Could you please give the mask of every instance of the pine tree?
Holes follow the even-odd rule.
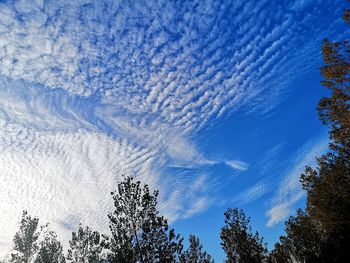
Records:
[[[292,263],[297,262],[291,252],[293,250],[292,249],[288,241],[285,236],[281,236],[279,242],[276,243],[273,250],[270,253],[267,262],[270,263]]]
[[[185,251],[182,254],[180,258],[180,263],[212,263],[214,262],[210,255],[205,251],[203,251],[203,247],[201,243],[200,242],[199,238],[193,235],[189,235],[189,248]]]
[[[326,239],[323,235],[317,222],[313,221],[305,211],[298,209],[296,216],[291,216],[285,224],[285,230],[287,235],[283,243],[288,246],[290,251],[291,256],[298,261],[303,262],[329,262],[325,261],[325,257],[324,250],[326,246]]]
[[[330,137],[329,152],[318,158],[317,159],[317,168],[313,169],[309,167],[306,168],[305,172],[301,177],[302,184],[307,193],[307,205],[306,209],[311,219],[319,224],[321,230],[326,238],[328,243],[328,253],[333,253],[333,262],[340,262],[345,258],[350,257],[350,252],[346,244],[350,243],[350,46],[348,41],[337,42],[333,43],[326,39],[323,44],[322,50],[325,64],[321,69],[323,79],[322,84],[331,91],[331,95],[320,100],[318,108],[319,116],[323,123],[330,128]],[[346,10],[343,17],[348,24],[350,21],[350,10]]]
[[[104,259],[102,253],[104,245],[104,238],[96,231],[92,231],[88,226],[84,228],[80,225],[79,226],[78,231],[72,233],[72,239],[70,242],[69,240],[70,248],[68,251],[67,261],[74,263],[97,263],[104,262]]]
[[[320,221],[323,228],[327,231],[334,231],[337,229],[343,231],[350,231],[350,46],[348,41],[343,41],[332,43],[327,38],[324,42],[322,49],[325,65],[321,69],[323,79],[322,84],[331,91],[331,95],[320,100],[318,108],[319,116],[323,123],[330,128],[330,151],[326,154],[318,158],[318,168],[314,170],[310,168],[308,168],[302,178],[303,185],[308,192],[308,210],[311,216]],[[346,10],[343,17],[346,22],[350,22],[350,10]]]
[[[221,230],[221,238],[222,242],[221,244],[226,254],[226,263],[260,263],[267,259],[267,250],[266,246],[263,242],[263,238],[260,237],[258,232],[252,233],[252,229],[250,225],[250,218],[246,216],[243,210],[233,209],[229,208],[225,213],[225,226]]]
[[[318,163],[317,169],[307,168],[301,179],[304,187],[308,194],[308,200],[307,207],[308,211],[313,218],[319,220],[325,231],[350,231],[350,74],[350,47],[346,41],[334,43],[325,40],[323,47],[324,58],[326,65],[322,69],[322,74],[324,77],[323,85],[330,89],[332,93],[330,97],[324,98],[320,101],[318,109],[320,118],[324,123],[330,127],[330,151],[326,154],[317,159]]]
[[[13,240],[14,246],[13,248],[15,251],[11,256],[10,262],[23,263],[29,263],[33,258],[38,250],[38,240],[40,233],[38,229],[38,225],[39,219],[36,217],[31,217],[27,211],[23,211],[19,230],[14,236]]]
[[[141,190],[140,182],[136,181],[131,177],[124,177],[123,181],[119,183],[117,191],[112,193],[115,207],[115,211],[108,215],[110,222],[110,228],[112,235],[110,239],[108,258],[109,262],[140,262],[144,263],[149,262],[155,263],[160,262],[168,263],[175,262],[182,250],[182,238],[175,234],[174,230],[169,228],[167,221],[164,217],[160,216],[156,207],[157,203],[158,192],[154,191],[152,195],[147,184]]]
[[[331,95],[320,100],[318,107],[318,112],[321,122],[330,128],[329,137],[330,135],[329,152],[317,158],[317,168],[306,167],[305,172],[301,176],[301,181],[307,196],[306,211],[298,210],[297,215],[286,222],[286,234],[276,246],[270,257],[283,256],[288,255],[288,260],[294,259],[304,262],[342,262],[350,256],[348,245],[350,241],[350,46],[348,41],[337,42],[333,43],[326,39],[323,44],[322,50],[325,64],[321,69],[323,78],[322,85],[331,91]],[[343,17],[346,22],[350,25],[350,10],[346,10]]]

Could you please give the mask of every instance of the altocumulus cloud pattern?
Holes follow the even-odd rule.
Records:
[[[24,207],[44,221],[49,221],[62,237],[68,239],[70,230],[80,222],[102,230],[107,230],[106,214],[111,208],[109,192],[113,190],[121,174],[133,174],[162,192],[160,207],[166,216],[173,220],[189,217],[208,208],[216,198],[221,180],[199,167],[212,165],[218,162],[204,156],[194,139],[195,135],[238,110],[267,112],[292,85],[298,74],[306,74],[316,66],[302,59],[319,51],[319,28],[331,28],[339,20],[315,19],[324,16],[323,12],[337,12],[335,1],[302,0],[170,1],[61,1],[21,0],[23,1],[0,1],[0,210],[4,212],[0,219],[0,250],[5,252],[16,229],[16,220]],[[246,163],[237,160],[219,160],[238,172],[249,168]],[[164,173],[167,167],[177,167],[197,169],[190,175]],[[329,10],[319,9],[321,2],[323,6],[329,5]],[[305,29],[311,32],[304,36]]]

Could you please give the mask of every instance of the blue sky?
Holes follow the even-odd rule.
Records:
[[[224,258],[220,247],[219,232],[223,222],[223,213],[227,207],[241,207],[252,217],[252,225],[272,245],[283,232],[283,221],[306,201],[298,180],[303,167],[314,163],[314,157],[327,150],[327,131],[318,121],[315,109],[319,99],[328,93],[320,86],[319,68],[322,64],[320,46],[325,36],[337,41],[347,35],[340,19],[346,0],[316,0],[154,1],[0,1],[0,212],[0,228],[5,230],[0,233],[0,255],[7,253],[22,209],[39,216],[43,223],[48,221],[64,242],[68,240],[71,232],[79,222],[108,233],[107,213],[113,208],[109,194],[116,186],[121,174],[131,174],[160,191],[159,208],[180,234],[194,233],[199,236],[207,250],[219,261]]]

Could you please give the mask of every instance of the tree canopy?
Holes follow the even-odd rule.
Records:
[[[14,247],[13,245],[14,252],[11,256],[11,262],[18,262],[28,263],[32,260],[39,248],[38,245],[38,240],[40,233],[38,227],[39,219],[36,217],[31,217],[27,211],[23,211],[18,232],[14,236],[13,241]]]
[[[100,235],[98,231],[92,231],[87,225],[84,229],[81,224],[76,232],[72,232],[72,238],[69,242],[70,247],[68,250],[67,261],[73,263],[97,263],[104,262],[104,256],[102,253],[104,246],[105,242],[105,237]]]
[[[317,108],[319,117],[323,124],[329,127],[329,152],[317,158],[317,168],[306,167],[305,171],[301,176],[301,182],[307,196],[306,211],[298,210],[297,215],[290,217],[286,224],[286,234],[276,246],[273,254],[280,256],[284,253],[289,259],[294,258],[303,262],[344,262],[344,258],[349,258],[350,254],[348,247],[350,240],[350,46],[348,41],[332,42],[325,38],[322,48],[323,57],[325,65],[320,69],[323,77],[321,84],[330,91],[330,96],[321,99]],[[349,25],[350,17],[350,10],[345,10],[343,18]]]
[[[224,214],[225,218],[225,225],[221,230],[221,234],[220,234],[222,242],[221,244],[226,254],[226,263],[255,263],[262,262],[266,258],[268,250],[263,242],[263,238],[259,236],[258,232],[253,233],[250,224],[250,218],[246,216],[243,210],[233,209],[229,208]]]
[[[112,193],[115,207],[115,211],[109,215],[111,235],[108,258],[109,262],[176,262],[178,256],[181,252],[183,247],[181,237],[175,234],[174,230],[169,228],[167,221],[163,216],[159,216],[159,212],[156,207],[157,203],[158,191],[151,193],[148,185],[144,185],[141,189],[141,181],[134,181],[134,177],[124,177],[123,181],[119,183],[117,191]]]
[[[180,259],[180,263],[189,263],[187,262],[196,263],[212,263],[214,262],[210,255],[205,251],[204,252],[203,247],[200,242],[199,238],[193,235],[189,235],[189,248],[181,254]]]
[[[35,260],[35,263],[63,263],[65,262],[65,258],[63,254],[63,249],[62,245],[58,239],[56,233],[53,231],[48,229],[48,225],[47,225],[43,227],[43,238],[39,245],[39,248],[38,253]]]

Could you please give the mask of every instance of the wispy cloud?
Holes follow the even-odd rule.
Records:
[[[291,18],[291,14],[281,12],[283,5],[262,1],[257,5],[250,1],[224,2],[225,9],[207,0],[198,5],[194,2],[181,6],[171,2],[161,5],[151,0],[147,5],[142,4],[107,1],[100,3],[94,1],[56,2],[47,3],[40,1],[27,7],[27,1],[17,1],[13,4],[9,3],[0,5],[1,20],[0,25],[0,54],[1,62],[0,73],[9,77],[39,83],[51,88],[63,88],[71,93],[87,96],[93,95],[98,96],[106,103],[112,103],[122,109],[135,114],[144,123],[144,114],[152,113],[166,123],[179,127],[185,131],[196,130],[214,118],[253,101],[259,100],[258,106],[270,104],[269,95],[272,77],[275,82],[284,83],[280,73],[297,61],[297,57],[288,57],[284,51],[288,49],[304,50],[299,44],[297,25]],[[273,14],[274,24],[265,19],[267,13]],[[230,26],[226,23],[239,24],[238,28]],[[275,86],[272,94],[278,94]]]
[[[327,150],[328,144],[328,137],[326,134],[322,134],[315,140],[311,140],[307,142],[297,151],[290,167],[286,170],[278,188],[273,198],[271,208],[266,212],[269,218],[267,226],[272,226],[282,221],[293,212],[294,206],[305,194],[301,187],[301,183],[299,182],[300,176],[304,170],[305,166],[311,166],[315,165],[317,156],[319,156]]]
[[[114,190],[122,174],[133,175],[155,189],[161,189],[161,193],[159,206],[162,212],[171,221],[192,216],[208,208],[212,203],[212,198],[209,193],[214,193],[210,179],[204,171],[199,170],[191,176],[178,176],[172,178],[161,176],[164,167],[176,165],[182,167],[210,166],[216,164],[204,159],[195,146],[185,134],[171,132],[168,128],[149,130],[141,126],[138,131],[130,122],[113,124],[117,119],[96,114],[88,106],[91,99],[68,95],[60,90],[50,91],[40,86],[31,87],[20,81],[14,81],[1,77],[0,102],[0,131],[0,174],[3,187],[0,190],[0,208],[7,213],[1,217],[0,223],[7,231],[2,231],[0,238],[4,252],[16,229],[16,221],[12,218],[19,218],[22,209],[28,209],[30,213],[39,216],[43,222],[51,222],[53,227],[66,242],[70,235],[71,228],[81,222],[104,232],[108,231],[106,214],[113,209],[109,193]],[[59,97],[61,103],[56,103]]]
[[[163,196],[160,206],[172,220],[191,216],[207,208],[215,199],[214,180],[203,171],[188,177],[166,177],[162,172],[169,166],[189,167],[218,164],[205,157],[194,138],[198,132],[242,107],[249,110],[266,109],[274,106],[287,86],[285,72],[295,80],[299,74],[307,74],[314,62],[300,60],[308,52],[314,52],[321,37],[317,32],[306,39],[300,35],[300,25],[320,25],[310,18],[294,20],[295,11],[285,12],[285,5],[279,1],[198,1],[184,2],[165,1],[31,1],[21,0],[0,2],[0,158],[1,172],[0,207],[5,215],[0,217],[1,229],[7,229],[0,233],[0,244],[10,239],[15,230],[14,218],[19,218],[21,208],[26,208],[46,221],[55,222],[60,234],[69,237],[65,222],[74,222],[78,220],[97,228],[105,226],[105,215],[109,207],[107,193],[114,188],[121,172],[135,174],[153,186],[171,194]],[[240,161],[225,161],[226,165],[238,171],[247,171],[248,165]],[[333,24],[325,18],[324,25]],[[297,74],[301,66],[305,70]],[[317,7],[311,13],[318,13]]]
[[[240,206],[255,202],[264,196],[270,193],[274,190],[275,186],[275,181],[273,177],[277,171],[281,170],[283,163],[278,157],[282,151],[285,143],[280,143],[266,150],[261,156],[257,156],[258,161],[254,161],[251,166],[252,172],[245,177],[243,181],[253,182],[247,187],[242,191],[242,189],[239,189],[239,193],[235,194],[232,198],[229,198],[220,202],[222,204],[227,204],[231,205],[233,202],[236,205]],[[243,166],[238,171],[244,172],[248,170],[249,164],[245,163],[241,161],[238,161],[238,164],[243,163]],[[236,165],[232,166],[235,167]]]
[[[250,187],[238,195],[233,201],[241,204],[245,204],[250,203],[258,199],[268,192],[270,190],[271,186],[267,183],[263,181],[261,181]]]
[[[229,166],[233,169],[240,171],[244,171],[248,170],[249,164],[246,163],[242,161],[236,160],[228,160],[230,161],[225,161],[225,164]]]

